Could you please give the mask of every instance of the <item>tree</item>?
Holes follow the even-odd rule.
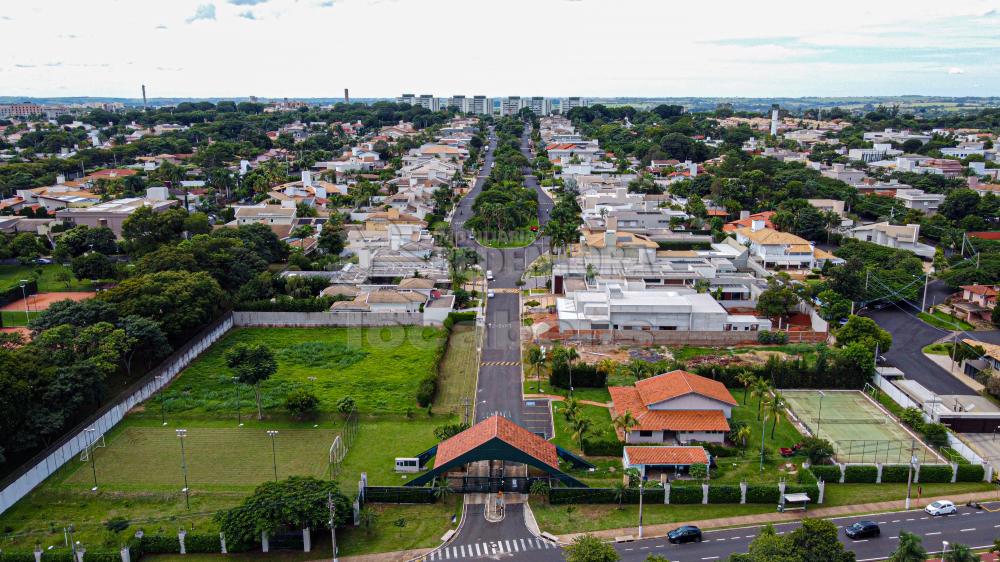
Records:
[[[790,311],[798,304],[799,298],[793,289],[779,282],[773,277],[768,279],[768,287],[759,295],[756,309],[764,315],[771,318],[787,316]]]
[[[335,256],[339,256],[344,249],[345,245],[345,238],[343,230],[343,222],[339,215],[332,214],[329,219],[323,226],[318,239],[318,245],[320,249],[327,254]]]
[[[741,383],[744,387],[743,403],[745,406],[750,393],[750,388],[758,378],[752,371],[746,370],[741,370],[736,376],[737,381]]]
[[[359,511],[359,522],[361,527],[370,535],[377,526],[379,515],[372,507],[366,505]]]
[[[356,405],[355,400],[351,396],[347,395],[339,399],[336,405],[339,412],[343,414],[348,414],[355,409]]]
[[[730,559],[742,562],[854,562],[855,554],[846,550],[843,544],[839,542],[836,525],[823,519],[803,519],[801,526],[794,531],[785,535],[778,535],[772,526],[766,525],[751,543],[746,554],[735,555]]]
[[[943,562],[979,562],[980,557],[972,552],[968,545],[957,543],[952,543],[948,551],[943,554]]]
[[[539,346],[533,345],[528,350],[528,363],[534,368],[537,388],[538,393],[542,390],[540,389],[541,380],[539,374],[540,367],[545,364],[546,359],[544,354]]]
[[[565,548],[565,558],[567,562],[615,562],[621,559],[615,549],[610,545],[602,541],[593,535],[587,534],[575,538],[571,544]]]
[[[147,253],[168,242],[180,240],[181,236],[185,229],[185,223],[189,213],[182,208],[173,208],[160,212],[155,212],[150,206],[141,206],[132,213],[122,224],[122,236],[125,241],[130,254],[139,255]]]
[[[872,318],[857,316],[851,316],[846,324],[836,331],[837,347],[844,347],[852,343],[860,343],[873,352],[877,345],[880,353],[884,353],[890,349],[892,342],[892,335],[887,331],[879,327]]]
[[[811,464],[821,464],[825,462],[835,453],[834,449],[831,443],[827,440],[815,437],[806,437],[801,440],[802,445],[801,450],[805,453]]]
[[[772,388],[771,383],[765,379],[761,378],[757,378],[754,382],[750,389],[751,395],[756,398],[758,402],[757,413],[757,419],[759,422],[763,409],[764,399],[770,395]]]
[[[216,281],[205,272],[166,271],[147,275],[141,275],[124,280],[115,287],[100,293],[97,298],[115,305],[121,316],[137,315],[157,320],[169,338],[176,342],[182,339],[184,334],[203,327],[220,314],[226,306],[227,298]]]
[[[407,526],[407,519],[404,517],[400,517],[393,521],[393,525],[398,529],[398,536],[401,537],[403,529]]]
[[[897,548],[893,552],[888,559],[889,562],[924,562],[927,558],[927,552],[922,544],[922,540],[920,536],[906,531],[900,531],[899,536],[899,542]]]
[[[644,560],[644,562],[671,562],[667,558],[661,555],[657,554],[649,554]]]
[[[591,426],[591,420],[583,417],[579,417],[573,421],[573,426],[574,432],[572,438],[578,442],[581,450],[583,450],[583,442],[586,435],[589,431]]]
[[[787,402],[780,392],[775,391],[767,400],[766,408],[768,416],[772,417],[773,421],[770,438],[773,440],[776,427],[780,418],[784,416],[787,410]]]
[[[340,492],[336,481],[325,481],[310,477],[291,477],[277,482],[269,481],[258,486],[252,495],[246,498],[241,505],[218,513],[215,518],[227,540],[234,544],[249,544],[259,539],[261,532],[273,534],[283,528],[330,528],[330,513],[328,499],[332,497],[335,508],[335,526],[345,525],[349,520],[352,512],[351,502]]]
[[[113,262],[106,256],[97,252],[89,252],[72,259],[71,267],[74,275],[80,279],[111,279],[115,277],[115,267]]]
[[[70,268],[58,266],[54,274],[54,279],[68,289],[74,278],[73,273]]]
[[[612,424],[616,430],[621,432],[623,436],[627,437],[629,431],[634,427],[638,425],[638,422],[631,412],[626,410],[625,412],[616,416],[612,420]]]
[[[614,499],[618,505],[618,509],[620,510],[625,499],[628,493],[628,486],[621,480],[616,480],[612,487],[612,494]]]
[[[118,312],[113,304],[97,299],[88,299],[80,301],[66,300],[56,301],[30,322],[29,328],[39,331],[49,329],[62,324],[68,324],[79,327],[83,327],[95,324],[99,322],[118,323]]]
[[[828,289],[819,293],[817,297],[822,304],[821,306],[820,315],[823,319],[829,322],[836,322],[849,316],[851,309],[851,302],[839,294],[832,290]]]
[[[297,419],[302,420],[314,417],[318,410],[320,400],[315,394],[304,389],[299,389],[292,392],[286,397],[285,404],[285,408],[291,416]]]
[[[260,384],[271,377],[277,370],[277,363],[273,353],[265,344],[254,344],[238,343],[228,350],[225,355],[226,364],[234,372],[237,382],[254,386],[259,421],[262,418],[262,410]]]
[[[126,339],[126,349],[123,358],[127,372],[131,375],[133,359],[137,354],[145,358],[147,368],[155,361],[169,355],[172,348],[159,323],[151,319],[136,315],[131,315],[123,318],[121,323]]]
[[[958,221],[967,216],[976,214],[978,206],[980,202],[980,198],[977,192],[971,189],[966,188],[950,189],[944,200],[939,207],[938,212],[949,219],[954,221]]]

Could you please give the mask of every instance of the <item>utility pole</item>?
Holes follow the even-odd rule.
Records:
[[[905,509],[909,511],[911,504],[911,495],[913,475],[913,469],[915,462],[915,457],[914,453],[915,447],[915,440],[911,438],[911,451],[910,449],[911,456],[909,461],[908,470],[907,493],[905,503]]]
[[[182,457],[182,470],[184,478],[184,488],[183,490],[185,494],[186,508],[190,510],[189,495],[189,488],[186,461],[186,454],[184,445],[184,441],[187,431],[186,429],[177,429],[176,434],[180,441]]]
[[[925,273],[925,281],[922,300],[921,312],[926,312],[926,302],[927,292],[929,283],[930,273]]]
[[[332,497],[332,492],[328,492],[328,505],[330,513],[330,525],[332,544],[332,558],[333,562],[337,562],[336,527],[335,519],[336,507]]]

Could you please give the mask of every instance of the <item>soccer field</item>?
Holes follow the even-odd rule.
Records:
[[[880,463],[903,464],[909,462],[911,447],[915,445],[914,454],[920,462],[944,462],[939,456],[860,391],[832,390],[782,390],[781,394],[786,400],[793,417],[812,434],[828,440],[834,445],[837,461],[847,463]]]
[[[220,489],[241,488],[250,489],[263,482],[274,478],[271,441],[265,430],[253,428],[202,428],[188,428],[184,443],[189,483],[193,489]],[[95,463],[99,485],[118,489],[160,487],[171,490],[184,488],[181,464],[181,445],[174,428],[132,426],[126,428],[107,440],[107,447],[96,449]],[[278,478],[283,479],[293,475],[322,477],[329,475],[328,456],[329,448],[338,431],[333,429],[281,429],[275,439],[275,454]],[[65,483],[92,485],[93,473],[89,462],[74,460],[78,468],[66,479]]]

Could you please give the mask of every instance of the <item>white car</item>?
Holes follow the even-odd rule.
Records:
[[[493,290],[489,290],[487,293],[487,297],[489,298],[493,298],[495,297],[495,293]]]
[[[957,509],[953,502],[946,500],[939,500],[930,504],[925,507],[925,512],[933,516],[946,515],[956,513]]]

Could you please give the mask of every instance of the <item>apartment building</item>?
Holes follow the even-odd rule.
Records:
[[[927,215],[932,215],[936,213],[940,205],[945,200],[945,195],[927,193],[920,189],[912,188],[908,189],[896,189],[895,198],[901,201],[906,208],[920,211]]]
[[[850,237],[887,247],[904,250],[908,250],[925,259],[933,259],[936,248],[919,242],[920,224],[908,225],[892,225],[888,222],[882,222],[855,227],[846,235]]]

